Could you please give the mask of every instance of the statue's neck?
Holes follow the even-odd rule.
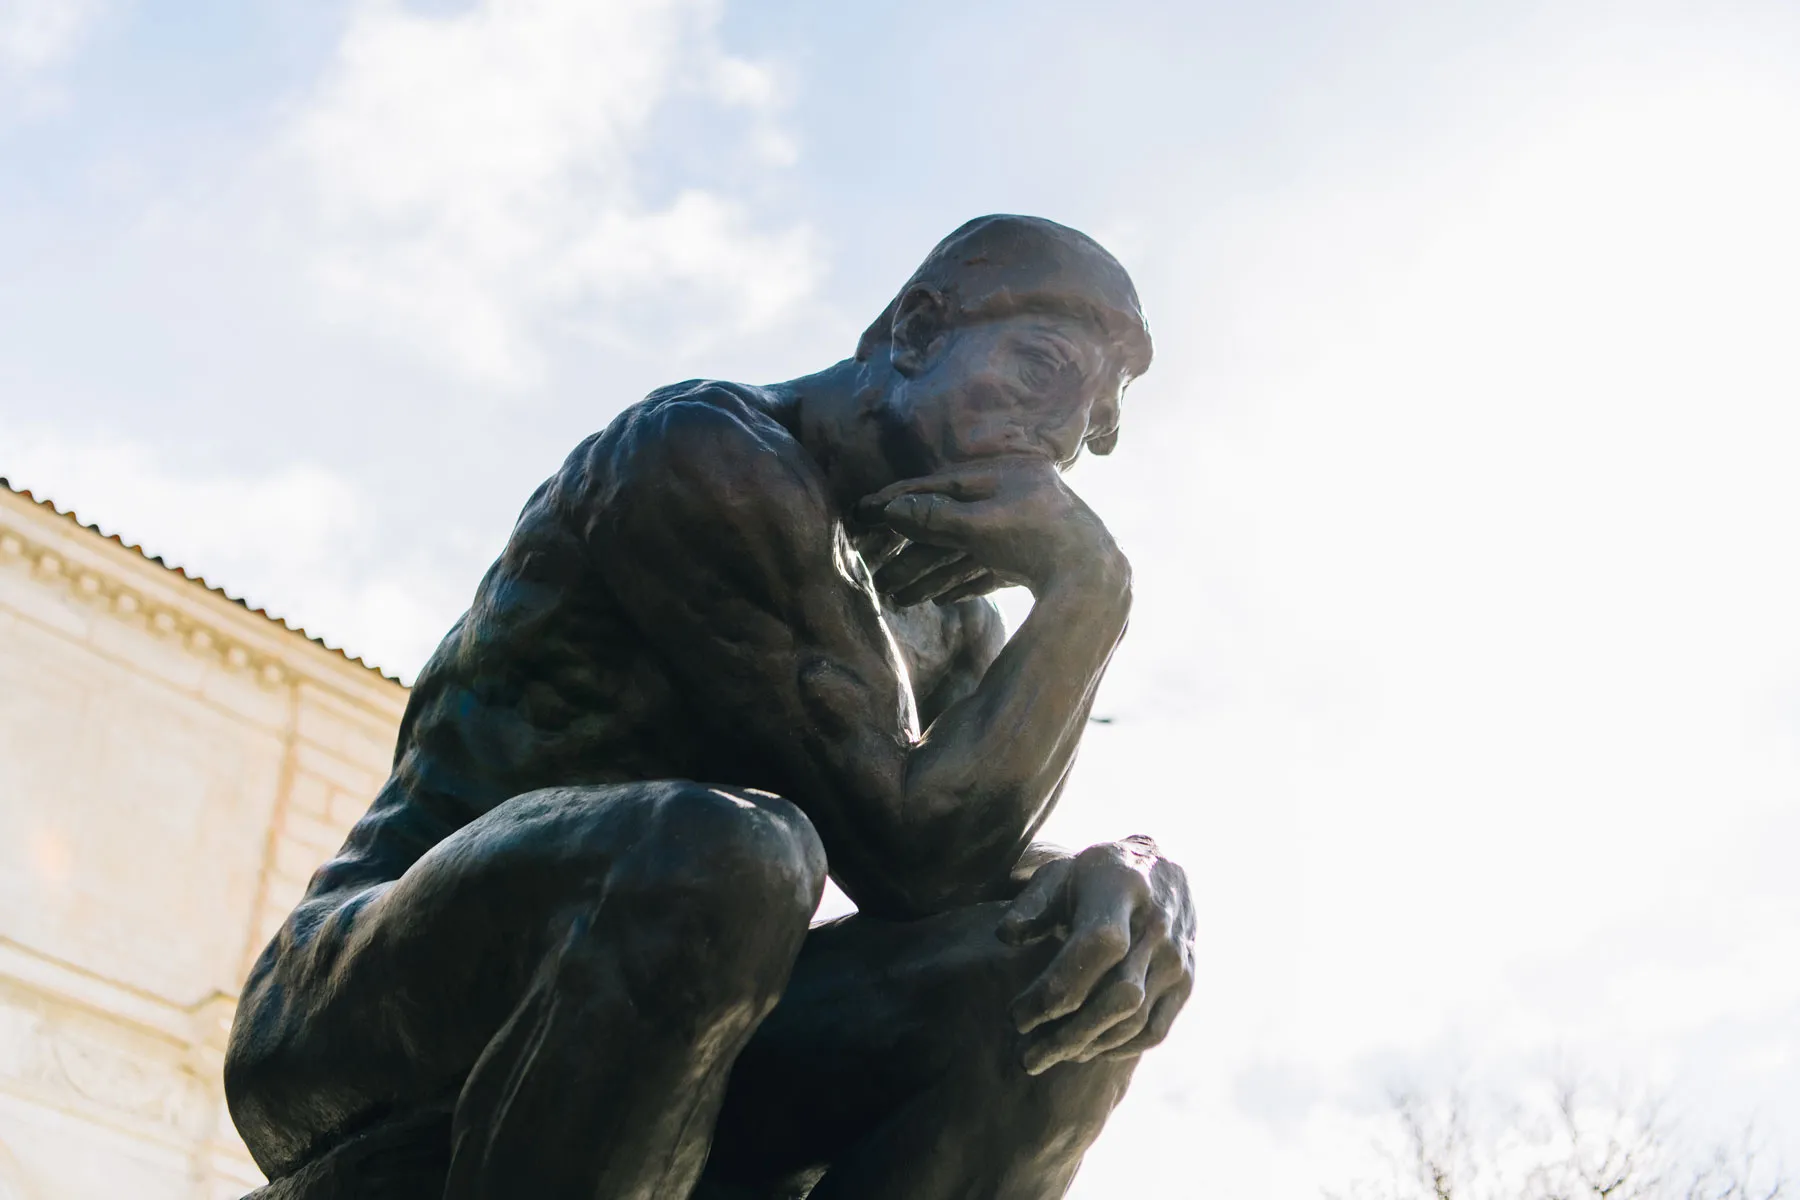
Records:
[[[878,419],[886,389],[878,382],[892,376],[886,364],[847,359],[817,373],[766,387],[776,406],[771,415],[785,426],[819,467],[826,480],[840,514],[847,516],[857,501],[893,481],[895,475],[882,450]]]

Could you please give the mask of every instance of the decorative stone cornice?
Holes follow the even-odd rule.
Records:
[[[0,517],[0,568],[30,570],[41,583],[64,589],[84,603],[105,611],[120,620],[137,625],[157,636],[184,644],[193,654],[216,661],[234,671],[247,672],[267,687],[278,687],[287,681],[287,673],[280,661],[231,638],[227,632],[194,619],[191,614],[157,604],[124,581],[89,567],[72,567],[53,547],[28,539],[22,531],[9,528]]]
[[[320,651],[398,689],[399,681],[313,636],[171,564],[93,526],[0,478],[0,571],[29,571],[40,585],[58,589],[85,606],[183,647],[190,653],[274,689],[292,681],[296,659]],[[310,643],[298,656],[281,644],[291,637]],[[66,543],[70,537],[96,539],[92,552]],[[146,579],[138,564],[155,568],[155,577]],[[179,594],[190,587],[204,593],[204,598]],[[117,562],[120,550],[132,558]]]

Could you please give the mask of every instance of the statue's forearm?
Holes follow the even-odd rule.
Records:
[[[908,908],[931,912],[988,893],[1009,875],[1032,831],[1041,823],[1074,757],[1100,677],[1123,631],[1129,608],[1129,570],[1116,552],[1059,577],[1041,591],[1030,615],[985,673],[978,687],[943,713],[907,757],[902,805],[910,860],[919,866],[907,883]]]

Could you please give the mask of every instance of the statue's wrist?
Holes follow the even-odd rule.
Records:
[[[1033,592],[1040,601],[1055,596],[1064,596],[1106,611],[1116,611],[1121,618],[1129,611],[1131,600],[1131,571],[1129,562],[1108,535],[1100,546],[1087,551],[1058,555],[1046,568]]]

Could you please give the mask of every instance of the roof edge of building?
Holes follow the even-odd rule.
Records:
[[[121,535],[107,532],[96,524],[83,521],[72,507],[65,508],[29,489],[14,486],[8,477],[0,474],[0,488],[23,499],[97,537],[115,544],[162,568],[190,585],[196,586],[276,625],[286,633],[298,636],[396,686],[406,687],[400,678],[362,656],[353,656],[340,646],[334,645],[304,627],[251,604],[246,600],[207,580],[205,576],[145,550],[140,544],[125,541]]]

